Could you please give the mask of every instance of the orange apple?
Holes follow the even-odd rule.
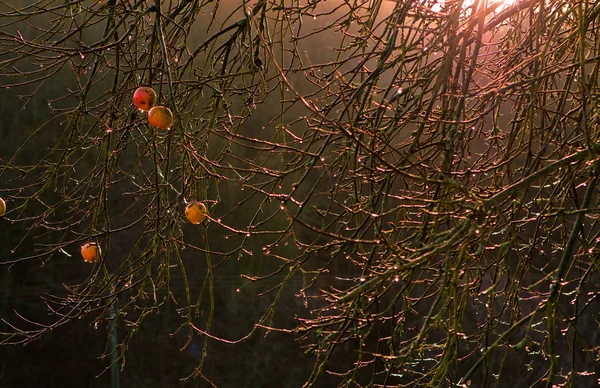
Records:
[[[142,111],[147,111],[151,109],[154,105],[157,97],[155,91],[149,87],[144,86],[137,88],[133,95],[133,99],[134,105]]]
[[[0,217],[3,216],[6,212],[6,205],[5,201],[1,198],[0,199]]]
[[[89,263],[92,263],[98,261],[101,253],[100,248],[96,243],[92,242],[88,242],[81,247],[81,254],[85,261]]]
[[[170,128],[174,120],[173,115],[170,109],[166,107],[162,106],[154,106],[149,110],[148,115],[148,120],[149,124],[155,127],[166,130]]]
[[[190,203],[186,206],[185,213],[187,219],[193,224],[199,224],[203,222],[207,217],[208,212],[206,206],[201,202],[193,202],[195,203]]]

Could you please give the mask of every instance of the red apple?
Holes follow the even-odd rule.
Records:
[[[144,86],[137,88],[133,95],[133,99],[134,105],[143,111],[147,111],[151,109],[154,105],[157,97],[155,91],[149,87]]]

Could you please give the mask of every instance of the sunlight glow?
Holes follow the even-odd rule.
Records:
[[[488,7],[494,9],[494,13],[500,12],[506,9],[519,2],[519,0],[488,0]],[[446,3],[450,3],[452,1],[444,0],[433,0],[429,2],[431,10],[438,13],[444,11]],[[470,15],[472,11],[472,7],[476,0],[463,0],[461,8],[465,11],[465,16]]]

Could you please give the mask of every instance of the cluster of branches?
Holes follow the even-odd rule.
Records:
[[[600,4],[593,1],[401,1],[157,1],[33,1],[2,4],[0,86],[22,91],[23,106],[35,99],[56,77],[71,82],[67,89],[53,89],[47,104],[53,117],[31,133],[15,154],[0,161],[1,191],[10,208],[5,220],[26,224],[26,232],[7,265],[63,260],[82,243],[93,240],[103,248],[103,256],[83,282],[45,299],[56,320],[46,324],[27,322],[27,329],[12,321],[3,343],[29,342],[74,319],[88,315],[98,322],[125,319],[130,329],[117,351],[124,362],[126,346],[146,317],[174,299],[181,310],[181,331],[204,338],[203,357],[195,373],[201,377],[210,341],[239,342],[260,331],[280,330],[296,336],[316,358],[307,386],[315,386],[324,375],[337,376],[339,386],[468,385],[472,378],[491,385],[518,364],[527,383],[568,384],[598,372],[597,301],[599,223],[597,204],[599,29]],[[214,312],[214,273],[236,258],[267,259],[273,271],[242,274],[248,285],[264,282],[274,286],[260,297],[271,298],[267,309],[245,338],[226,338],[211,331]],[[175,124],[168,132],[152,128],[130,102],[134,89],[141,85],[152,86],[175,114]],[[277,327],[272,323],[276,307],[289,289],[306,303],[295,327]],[[198,237],[186,227],[183,209],[189,201],[204,201],[211,212]],[[188,281],[189,252],[206,260],[200,288]],[[127,254],[115,254],[113,241],[121,235],[136,236]],[[26,154],[42,140],[51,142],[47,151],[32,161]],[[348,364],[334,363],[337,349],[352,349]],[[185,285],[181,294],[170,290],[174,279]]]

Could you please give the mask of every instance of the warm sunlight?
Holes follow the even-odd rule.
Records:
[[[519,0],[499,0],[495,1],[491,0],[488,3],[488,8],[491,8],[496,13],[501,11],[519,2]],[[447,3],[450,3],[450,1],[442,0],[435,0],[431,2],[431,9],[435,12],[441,12],[445,7],[443,6]],[[470,15],[472,6],[476,3],[477,0],[463,0],[461,8],[464,10],[466,15]]]
[[[496,4],[500,3],[498,7],[494,11],[494,12],[498,12],[510,7],[515,4],[519,2],[519,0],[501,0],[497,1],[488,3],[490,7],[495,7]]]

